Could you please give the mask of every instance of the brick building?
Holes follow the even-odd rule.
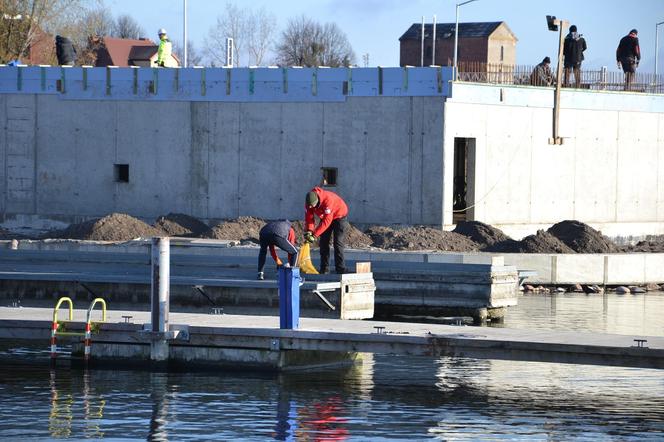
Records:
[[[459,23],[458,54],[458,64],[460,70],[464,70],[464,65],[477,64],[486,64],[512,66],[516,64],[516,46],[517,38],[505,22],[471,22],[467,23]],[[436,23],[436,31],[435,60],[433,60],[433,24],[429,23],[424,26],[424,65],[452,65],[454,56],[454,41],[455,23]],[[400,66],[421,66],[421,50],[422,28],[421,23],[414,23],[400,38]]]

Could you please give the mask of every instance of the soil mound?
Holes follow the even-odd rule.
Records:
[[[62,230],[47,232],[42,238],[60,238],[90,240],[105,241],[126,241],[137,238],[146,238],[163,235],[163,232],[149,225],[138,219],[126,214],[118,213],[113,213],[102,218],[91,220],[77,224],[73,224]]]
[[[478,221],[463,221],[458,223],[453,232],[469,237],[470,239],[481,246],[485,247],[495,245],[493,244],[504,242],[510,239],[507,235],[500,230],[496,228]]]
[[[247,241],[258,243],[259,241],[259,230],[265,225],[265,221],[259,218],[244,216],[234,219],[224,220],[213,227],[210,231],[208,237],[215,239]]]
[[[407,250],[430,250],[466,252],[478,250],[478,244],[467,237],[457,233],[439,230],[434,228],[423,226],[408,227],[401,229],[394,229],[390,227],[380,226],[373,226],[365,232],[373,241],[373,246],[386,249]]]
[[[575,251],[553,235],[543,230],[538,230],[536,234],[528,236],[519,241],[519,248],[521,253],[575,253]]]
[[[207,236],[216,239],[247,241],[258,243],[260,229],[268,222],[259,218],[249,217],[241,217],[236,219],[223,221],[212,228]],[[351,248],[365,248],[371,245],[371,238],[360,230],[351,225],[346,237],[346,247]],[[296,243],[302,245],[305,228],[302,220],[290,221],[295,233]]]
[[[664,235],[658,235],[646,237],[648,238],[633,245],[621,248],[621,251],[631,253],[645,252],[648,253],[664,253]]]
[[[584,223],[574,220],[565,220],[554,225],[547,231],[560,240],[573,250],[579,253],[611,253],[618,252],[619,248],[609,239],[596,230]]]
[[[177,213],[170,213],[165,216],[162,216],[157,219],[153,226],[158,229],[160,229],[170,236],[189,237],[204,237],[209,236],[211,230],[209,226],[196,218],[185,214]]]

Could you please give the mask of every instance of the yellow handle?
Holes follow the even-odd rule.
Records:
[[[60,307],[63,302],[67,302],[69,306],[69,321],[73,321],[73,301],[68,297],[61,297],[58,301],[55,307],[53,315],[53,322],[56,323],[58,322],[57,316]]]
[[[98,322],[105,322],[106,320],[106,303],[104,299],[100,298],[95,298],[92,302],[88,310],[86,322],[91,324],[91,315],[94,308],[97,303],[100,303],[102,306],[102,320]]]

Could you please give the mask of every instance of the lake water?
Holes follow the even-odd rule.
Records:
[[[145,371],[49,369],[46,348],[32,349],[6,344],[0,353],[0,440],[37,440],[103,438],[113,440],[373,440],[578,440],[664,440],[664,371],[653,370],[537,363],[443,358],[438,360],[380,355],[363,355],[363,364],[346,369],[276,374],[233,372],[162,373]],[[597,331],[635,335],[664,335],[664,292],[641,295],[528,295],[520,298],[519,306],[508,311],[504,327]]]

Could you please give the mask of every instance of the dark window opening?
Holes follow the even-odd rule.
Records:
[[[474,205],[475,149],[475,138],[454,138],[454,167],[453,190],[453,224],[462,221],[470,221],[474,219]]]
[[[322,186],[337,186],[337,174],[338,168],[333,168],[325,167],[321,168],[322,174]]]
[[[501,46],[500,51],[500,61],[503,62],[504,60],[504,48],[505,47]]]
[[[127,164],[115,164],[114,167],[114,173],[115,181],[118,182],[129,182],[129,165]]]

